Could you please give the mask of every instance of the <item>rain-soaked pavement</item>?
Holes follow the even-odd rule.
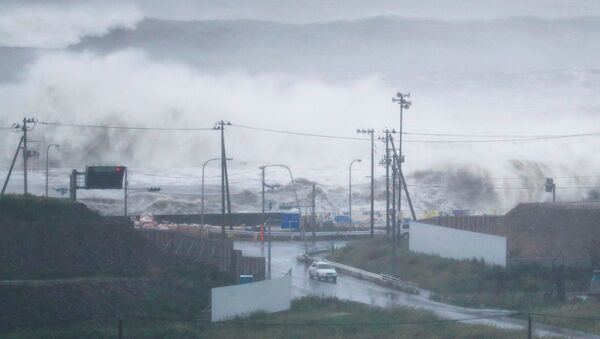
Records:
[[[507,329],[523,329],[527,324],[523,321],[507,317],[498,318],[494,316],[511,313],[505,310],[464,308],[428,300],[430,293],[422,289],[420,296],[401,292],[391,289],[363,280],[345,275],[340,275],[337,280],[337,284],[309,279],[306,265],[295,258],[304,252],[304,244],[300,242],[272,242],[272,277],[282,276],[292,268],[292,293],[294,298],[310,295],[335,297],[381,307],[405,306],[425,309],[433,312],[442,318],[451,319],[466,319],[486,317],[495,317],[491,319],[476,319],[464,321],[473,324],[485,324]],[[534,323],[535,334],[539,336],[557,336],[573,338],[600,338],[600,337],[576,331]],[[244,255],[267,257],[267,244],[261,245],[261,242],[244,241],[236,241],[235,248],[242,250]],[[330,242],[317,242],[316,247],[322,247],[328,246]],[[342,244],[345,242],[338,242],[335,244]]]

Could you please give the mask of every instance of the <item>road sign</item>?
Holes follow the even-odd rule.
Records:
[[[350,217],[346,215],[338,215],[334,217],[334,223],[337,224],[350,224]]]
[[[88,166],[86,169],[85,189],[123,189],[123,177],[127,167],[121,166]]]
[[[295,213],[283,213],[281,219],[281,228],[289,229],[294,228],[299,228],[299,214]]]

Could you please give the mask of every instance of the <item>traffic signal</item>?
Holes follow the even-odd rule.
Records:
[[[546,178],[546,182],[544,186],[545,186],[545,192],[553,192],[555,188],[555,185],[552,178]]]
[[[124,166],[86,166],[85,189],[123,189],[123,179],[126,169]]]

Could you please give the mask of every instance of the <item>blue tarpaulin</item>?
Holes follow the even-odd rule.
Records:
[[[345,215],[339,215],[334,217],[334,223],[339,224],[350,224],[350,217]]]
[[[299,214],[295,213],[283,213],[281,219],[281,228],[287,228],[285,229],[295,228],[299,228]]]

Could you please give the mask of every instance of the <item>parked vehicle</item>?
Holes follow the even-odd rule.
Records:
[[[309,276],[311,279],[324,280],[332,280],[335,284],[337,281],[337,273],[334,267],[328,263],[322,262],[313,262],[309,268]]]

